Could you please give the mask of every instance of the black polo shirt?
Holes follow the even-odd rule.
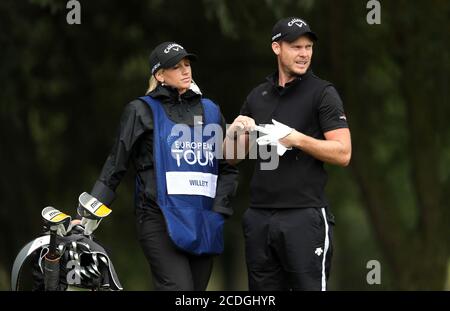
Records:
[[[241,110],[241,114],[253,118],[257,124],[269,124],[274,119],[287,125],[306,135],[319,139],[324,139],[324,133],[335,129],[348,127],[342,101],[337,92],[330,82],[320,79],[310,70],[303,75],[298,77],[283,87],[278,85],[278,76],[277,72],[267,78],[265,83],[260,84],[250,92]],[[251,207],[258,208],[287,208],[324,207],[328,205],[324,193],[327,177],[322,161],[318,160],[298,149],[293,148],[280,157],[278,167],[273,170],[261,170],[259,151],[251,184]]]

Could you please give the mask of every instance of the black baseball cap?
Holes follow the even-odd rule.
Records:
[[[174,42],[163,42],[153,49],[149,57],[150,66],[151,74],[155,74],[160,68],[171,68],[179,62],[184,58],[187,58],[191,60],[197,60],[197,55],[189,53],[180,45]]]
[[[294,41],[298,38],[303,35],[307,35],[314,41],[318,41],[317,35],[313,32],[311,30],[309,26],[303,19],[296,17],[287,17],[289,18],[284,18],[278,21],[274,26],[272,30],[272,35],[271,40],[272,42],[281,41],[285,41],[290,42]]]

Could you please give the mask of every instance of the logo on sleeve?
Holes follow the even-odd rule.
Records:
[[[318,247],[320,248],[316,248],[315,253],[317,256],[321,256],[321,255],[323,252],[322,248]]]

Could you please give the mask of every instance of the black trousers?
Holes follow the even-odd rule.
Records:
[[[155,290],[194,291],[201,291],[206,290],[211,275],[213,260],[213,256],[209,255],[198,256],[187,253],[177,248],[170,238],[167,231],[164,216],[159,208],[150,207],[144,210],[137,210],[137,227],[138,237],[145,256],[149,263],[152,274],[152,279]]]
[[[271,209],[249,208],[244,215],[243,223],[245,240],[246,259],[248,274],[249,289],[254,291],[261,290],[277,291],[284,290],[326,290],[326,284],[330,268],[332,253],[332,246],[333,224],[328,220],[326,208]]]

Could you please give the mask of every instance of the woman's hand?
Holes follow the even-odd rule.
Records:
[[[73,219],[71,222],[72,227],[78,225],[82,224],[81,223],[81,220],[79,219]]]
[[[240,115],[233,121],[233,122],[229,127],[227,130],[227,137],[232,139],[237,136],[241,135],[242,133],[252,131],[255,129],[256,125],[254,119],[251,118],[246,116]]]

